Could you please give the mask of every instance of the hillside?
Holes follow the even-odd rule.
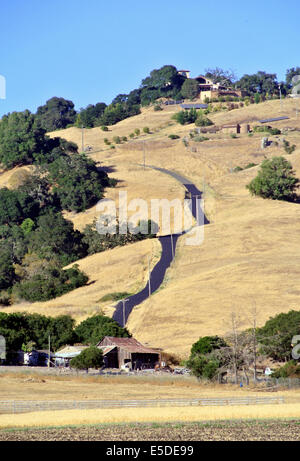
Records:
[[[181,139],[170,140],[168,134],[187,136],[194,125],[181,126],[170,120],[171,116],[178,108],[170,106],[154,113],[153,108],[143,109],[141,114],[122,121],[105,132],[98,128],[85,130],[84,137],[85,146],[91,146],[93,150],[88,154],[119,181],[116,189],[108,189],[106,197],[115,198],[119,190],[127,190],[129,201],[133,198],[161,198],[184,198],[184,189],[175,179],[153,170],[145,169],[137,164],[143,164],[143,140],[145,144],[146,163],[175,171],[189,178],[200,190],[204,190],[205,211],[211,223],[205,227],[205,239],[201,246],[186,246],[184,236],[180,237],[174,262],[168,271],[162,288],[132,312],[127,327],[138,340],[186,356],[192,344],[201,336],[209,334],[223,334],[230,329],[230,315],[235,310],[244,319],[243,327],[249,326],[249,311],[256,305],[259,325],[278,313],[300,308],[298,287],[300,260],[298,237],[300,229],[300,204],[270,201],[251,197],[245,187],[256,174],[258,166],[235,173],[231,170],[237,166],[243,167],[252,162],[258,164],[266,157],[284,155],[293,165],[300,178],[300,131],[289,131],[283,136],[298,147],[292,155],[286,155],[281,145],[273,145],[264,150],[260,149],[261,132],[250,137],[246,134],[237,135],[235,139],[221,132],[205,135],[211,139],[200,143],[191,141],[186,148]],[[160,248],[159,242],[155,240],[141,242],[88,257],[78,263],[89,276],[91,284],[51,301],[29,305],[16,305],[2,309],[8,312],[25,309],[29,311],[55,315],[67,312],[80,320],[103,308],[111,315],[113,310],[99,301],[104,294],[125,291],[132,293],[144,286],[147,279],[147,257],[153,253],[152,265],[159,256]],[[287,114],[291,119],[272,124],[277,128],[300,128],[300,120],[295,117],[295,101],[285,100],[281,103],[277,100],[208,116],[218,125],[245,122]],[[105,145],[104,138],[112,139],[115,135],[128,137],[137,128],[141,130],[146,126],[150,128],[151,134],[142,134],[134,140],[118,145],[114,150]],[[96,216],[95,207],[83,213],[66,215],[80,230]],[[50,134],[60,136],[81,145],[81,129],[71,128]]]

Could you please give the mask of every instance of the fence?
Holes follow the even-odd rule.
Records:
[[[267,385],[271,386],[275,386],[279,388],[285,387],[290,389],[295,388],[299,388],[300,386],[300,379],[298,378],[272,378],[268,381]]]
[[[147,400],[125,400],[121,401],[113,400],[92,400],[78,401],[74,400],[50,401],[10,401],[8,400],[0,401],[0,414],[5,414],[23,413],[41,411],[50,411],[59,410],[78,409],[83,410],[87,409],[120,408],[173,407],[194,406],[219,406],[276,404],[284,403],[284,397],[242,397],[240,398],[222,398],[182,399],[169,399]]]

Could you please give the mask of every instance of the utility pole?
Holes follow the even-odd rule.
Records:
[[[150,259],[148,256],[148,271],[149,287],[149,298],[151,295],[151,279],[150,264]]]
[[[238,382],[238,369],[237,365],[238,353],[238,348],[237,321],[235,313],[232,313],[231,317],[232,327],[233,345],[232,350],[233,348],[232,360],[233,358],[233,365],[235,380],[235,384],[239,383]]]
[[[281,90],[281,86],[279,83],[279,87],[280,99],[280,110],[282,113],[282,95]]]
[[[199,196],[201,199],[201,195],[195,195],[193,196],[195,199],[196,215],[196,219],[197,225],[198,227],[200,223],[199,222],[199,213],[198,198]]]
[[[253,350],[253,354],[254,374],[254,382],[258,381],[257,380],[257,339],[256,335],[257,319],[257,314],[256,303],[254,307],[252,310],[252,330]]]
[[[173,235],[172,232],[170,238],[171,236],[171,243],[172,255],[172,259],[174,259],[174,250],[173,239]]]
[[[50,335],[49,333],[48,340],[48,368],[50,367],[51,351],[51,344]]]
[[[82,124],[82,153],[84,153],[84,128]]]
[[[122,301],[123,305],[123,328],[125,328],[126,322],[125,307],[125,303],[130,300],[126,299],[123,299]]]

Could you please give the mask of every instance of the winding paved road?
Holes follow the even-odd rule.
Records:
[[[176,249],[176,245],[179,237],[186,232],[181,233],[159,237],[162,248],[161,258],[150,273],[150,284],[151,294],[157,290],[161,285],[164,279],[166,271],[174,258]],[[208,224],[209,223],[201,208],[197,210],[197,197],[201,199],[202,193],[187,178],[172,171],[154,166],[147,165],[148,168],[151,168],[169,175],[173,177],[183,185],[191,196],[191,210],[193,215],[196,220],[198,214],[198,222],[201,223]],[[120,301],[115,307],[115,311],[112,318],[117,321],[121,327],[125,325],[133,308],[141,303],[149,297],[149,279],[146,286],[138,293],[127,298],[123,312],[123,301]]]

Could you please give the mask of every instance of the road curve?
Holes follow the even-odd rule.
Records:
[[[150,273],[150,288],[151,294],[157,290],[161,285],[164,279],[166,271],[174,258],[176,250],[176,245],[179,237],[186,232],[181,233],[159,237],[162,249],[161,258]],[[196,186],[183,176],[173,171],[158,167],[147,165],[148,168],[151,168],[169,175],[173,177],[177,180],[184,186],[191,197],[191,210],[193,215],[196,220],[198,214],[198,222],[202,222],[207,225],[209,222],[201,208],[197,210],[197,197],[201,199],[202,192],[197,189]],[[149,279],[146,285],[140,292],[127,298],[125,303],[125,307],[123,309],[123,301],[120,301],[115,307],[115,311],[112,318],[117,321],[121,327],[122,326],[126,325],[128,318],[134,307],[146,300],[149,296]]]

